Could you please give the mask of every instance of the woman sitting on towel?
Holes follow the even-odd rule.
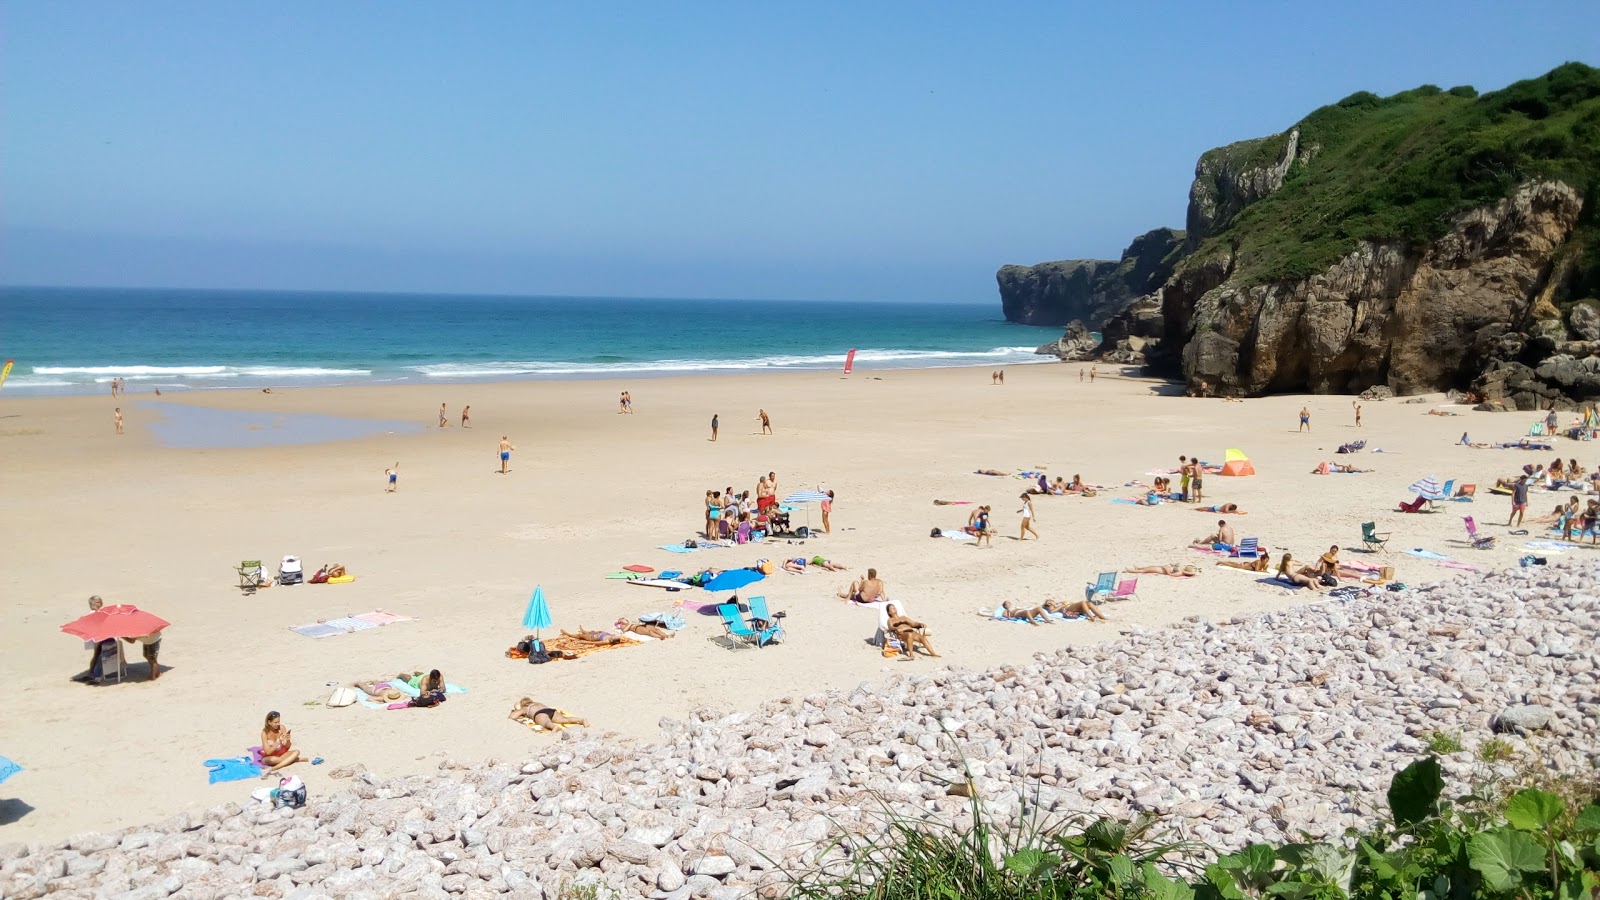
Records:
[[[1085,488],[1080,475],[1075,474],[1070,483],[1066,484],[1064,490],[1068,492],[1082,492]]]
[[[579,725],[587,727],[591,724],[585,719],[571,716],[564,712],[533,700],[524,696],[511,709],[509,719],[534,725],[545,730],[555,731],[569,725]]]
[[[888,603],[885,608],[887,619],[886,631],[899,641],[907,658],[914,658],[914,651],[917,646],[921,646],[926,654],[933,657],[938,657],[927,638],[925,624],[911,619],[901,614],[893,603]]]
[[[643,623],[637,623],[625,618],[617,621],[615,625],[620,633],[641,635],[660,640],[670,639],[676,635],[670,630],[658,625]]]
[[[266,768],[261,775],[262,779],[296,762],[302,761],[306,758],[301,752],[292,747],[292,732],[283,725],[279,711],[270,711],[266,717],[260,743],[262,762]]]
[[[1129,574],[1156,574],[1177,577],[1194,577],[1201,573],[1195,565],[1183,565],[1175,562],[1169,564],[1127,568],[1121,570]]]
[[[1043,607],[1046,612],[1069,617],[1084,618],[1094,622],[1109,621],[1093,601],[1085,600],[1072,602],[1057,600],[1047,600]]]
[[[1282,557],[1277,571],[1276,578],[1286,581],[1293,586],[1306,587],[1315,592],[1319,592],[1321,588],[1317,580],[1314,576],[1316,570],[1309,567],[1303,567],[1296,571],[1291,571],[1292,558],[1290,553],[1285,552]]]
[[[439,669],[432,669],[426,677],[419,679],[412,686],[419,691],[419,695],[411,699],[409,706],[424,708],[436,706],[446,701],[446,683]]]

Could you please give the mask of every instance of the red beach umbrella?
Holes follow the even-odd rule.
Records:
[[[139,609],[134,605],[120,604],[103,607],[61,627],[61,631],[88,641],[98,642],[106,639],[140,637],[154,633],[168,627],[170,623],[151,613]]]

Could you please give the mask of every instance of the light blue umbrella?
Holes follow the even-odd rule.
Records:
[[[1409,487],[1410,491],[1430,501],[1438,501],[1447,499],[1436,476],[1428,476],[1417,481]]]
[[[726,570],[700,585],[704,589],[710,591],[725,591],[738,590],[764,578],[762,573],[750,569]]]
[[[13,775],[23,771],[22,767],[7,758],[0,756],[0,783],[3,783]]]
[[[536,586],[524,613],[521,624],[524,628],[534,630],[536,640],[542,628],[553,627],[553,621],[549,607],[541,586]]]
[[[783,498],[782,504],[807,504],[824,502],[830,499],[826,493],[819,491],[797,491]],[[810,527],[809,505],[806,509],[808,532]]]

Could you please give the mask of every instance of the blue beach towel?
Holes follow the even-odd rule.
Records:
[[[1449,556],[1441,554],[1428,550],[1419,548],[1405,550],[1404,552],[1417,558],[1432,560],[1449,560]]]
[[[23,767],[5,757],[0,756],[0,783],[4,782],[12,776],[24,770]]]
[[[255,763],[250,755],[242,755],[234,758],[205,760],[204,764],[209,770],[209,780],[211,784],[257,778],[261,775],[263,768]]]
[[[674,545],[663,545],[658,548],[659,549],[675,553],[691,553],[697,551],[698,547],[692,548],[679,544]]]

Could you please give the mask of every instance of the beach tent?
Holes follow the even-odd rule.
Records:
[[[1256,472],[1250,459],[1240,449],[1227,449],[1225,453],[1225,461],[1219,474],[1223,476],[1254,476]]]

